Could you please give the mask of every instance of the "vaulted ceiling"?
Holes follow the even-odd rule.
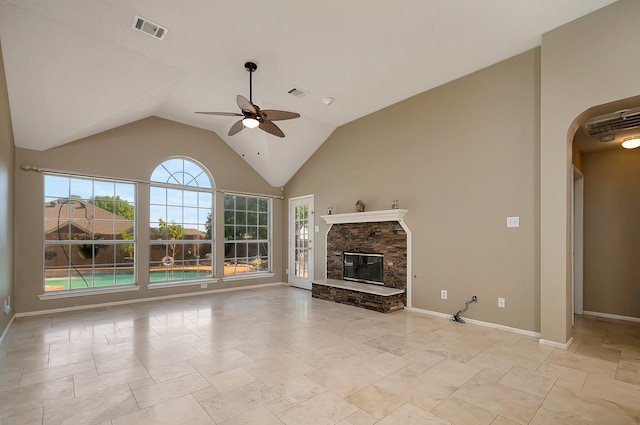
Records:
[[[20,148],[44,150],[150,116],[157,116],[215,132],[273,186],[283,186],[337,127],[407,98],[540,45],[541,34],[615,1],[611,0],[331,0],[218,1],[208,0],[0,0],[0,33],[5,65],[15,143]],[[237,118],[199,115],[194,111],[237,111],[236,95],[249,96],[249,78],[243,64],[250,59],[259,67],[253,76],[253,101],[264,109],[279,109],[301,113],[301,118],[277,123],[287,136],[283,140],[256,129],[246,129],[231,137],[226,134]],[[135,14],[169,29],[162,41],[132,28]],[[295,87],[304,93],[300,97],[287,93]],[[325,106],[322,97],[333,97],[336,102]]]

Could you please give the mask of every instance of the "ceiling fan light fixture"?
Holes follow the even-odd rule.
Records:
[[[630,149],[634,149],[640,147],[640,137],[636,136],[634,137],[628,138],[623,141],[622,146],[623,148]]]
[[[253,129],[259,126],[259,121],[254,118],[249,117],[242,119],[242,122],[245,127]]]

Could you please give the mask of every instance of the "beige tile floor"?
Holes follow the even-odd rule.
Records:
[[[541,345],[533,338],[407,311],[387,315],[310,298],[310,292],[285,286],[16,319],[0,351],[0,421],[2,425],[33,424],[126,424],[319,425],[404,425],[623,424],[640,424],[640,324],[577,316],[573,345],[568,351]]]

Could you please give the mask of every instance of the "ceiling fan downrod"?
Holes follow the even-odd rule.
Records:
[[[252,73],[257,70],[257,66],[255,63],[251,62],[246,62],[244,66],[245,66],[245,69],[249,72],[250,76],[250,97],[249,99],[251,103],[253,103],[252,98]]]

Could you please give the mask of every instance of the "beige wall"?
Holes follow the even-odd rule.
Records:
[[[576,127],[575,119],[585,111],[594,106],[638,95],[640,90],[637,71],[640,66],[640,56],[629,52],[635,52],[640,41],[640,34],[637,30],[640,13],[640,3],[636,0],[621,0],[613,4],[543,35],[542,41],[541,72],[540,182],[541,198],[540,228],[541,260],[540,282],[541,292],[541,332],[544,339],[562,343],[569,340],[571,333],[571,306],[572,302],[571,281],[571,247],[570,186],[572,182],[571,145]]]
[[[588,311],[640,318],[640,227],[640,150],[627,150],[619,148],[609,150],[584,154],[583,158],[584,184],[584,309]]]
[[[472,295],[477,295],[479,302],[468,309],[467,317],[532,331],[539,330],[538,226],[539,48],[404,101],[339,128],[318,150],[284,188],[286,197],[315,194],[316,225],[320,225],[320,232],[315,234],[315,277],[324,277],[325,234],[328,226],[318,216],[326,214],[327,206],[334,206],[335,213],[355,212],[355,201],[362,198],[368,211],[390,209],[392,200],[399,199],[400,208],[409,209],[405,219],[412,233],[412,285],[413,307],[445,313],[456,313]],[[506,216],[520,216],[521,228],[506,229]],[[497,309],[497,297],[506,297],[506,309]],[[449,290],[448,300],[440,300],[440,289]]]
[[[12,305],[15,301],[13,280],[14,278],[13,252],[14,232],[14,144],[3,60],[0,44],[0,253],[0,309],[0,336],[4,332],[14,312],[5,315],[3,311],[3,304],[5,299],[11,295]]]
[[[148,290],[144,285],[149,282],[139,281],[143,288],[139,291],[39,301],[37,295],[42,293],[43,277],[42,250],[43,230],[43,177],[40,173],[24,171],[19,168],[22,164],[83,174],[147,181],[154,167],[167,158],[174,156],[185,156],[197,160],[212,173],[217,189],[279,195],[280,191],[267,183],[218,137],[214,133],[158,118],[152,117],[47,151],[34,151],[16,148],[16,192],[27,195],[16,198],[16,235],[20,235],[15,242],[16,262],[16,310],[21,313],[42,310],[192,292],[202,291],[199,286]],[[225,288],[281,281],[282,225],[282,200],[273,200],[274,237],[272,247],[276,276],[272,278],[254,279],[210,284],[209,289]],[[143,247],[148,246],[148,185],[137,184],[137,195],[138,243],[141,248],[136,258],[141,269],[148,261],[148,251]],[[217,210],[216,223],[217,277],[222,277],[223,229],[222,215],[219,209],[223,205],[222,194],[218,193],[216,199]]]

